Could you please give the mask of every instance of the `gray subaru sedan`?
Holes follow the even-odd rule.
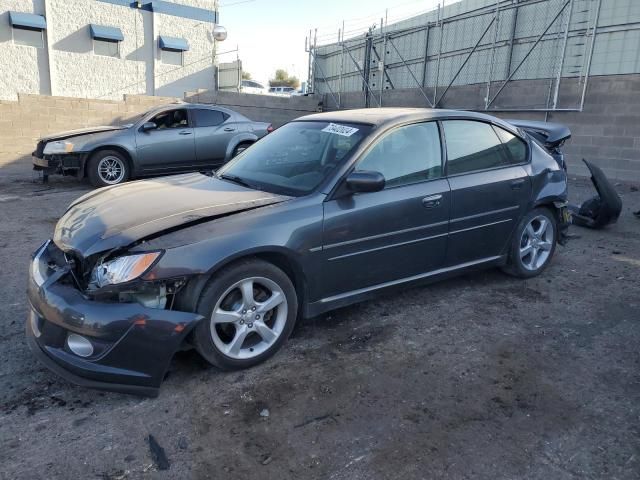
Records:
[[[241,153],[214,174],[193,173],[109,187],[89,193],[73,202],[56,226],[53,239],[45,242],[32,256],[28,293],[30,308],[25,331],[34,353],[56,373],[84,386],[155,396],[175,351],[193,346],[208,362],[223,369],[247,368],[266,360],[283,346],[298,319],[315,316],[394,288],[434,281],[474,269],[498,267],[522,279],[540,274],[550,264],[558,243],[564,242],[568,225],[566,172],[557,158],[561,144],[571,133],[550,123],[546,144],[512,124],[487,115],[458,111],[415,109],[372,109],[313,114],[289,123]]]

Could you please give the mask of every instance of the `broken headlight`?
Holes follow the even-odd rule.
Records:
[[[73,143],[66,141],[51,141],[46,144],[42,153],[46,155],[53,154],[62,154],[69,153],[73,152],[75,146]]]
[[[100,262],[94,268],[91,274],[90,281],[90,285],[100,288],[109,285],[125,283],[138,278],[148,271],[155,262],[161,256],[162,252],[149,252],[147,253],[121,256],[106,262]]]

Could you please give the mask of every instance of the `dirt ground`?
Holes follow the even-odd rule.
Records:
[[[49,186],[33,183],[30,171],[14,169],[0,178],[0,479],[140,479],[438,479],[640,479],[640,220],[630,213],[640,209],[638,186],[618,185],[625,207],[619,223],[601,232],[572,227],[573,239],[567,247],[559,247],[551,267],[540,277],[525,281],[513,279],[495,270],[469,275],[432,286],[411,289],[301,323],[284,349],[267,363],[247,371],[224,374],[206,366],[195,353],[179,354],[156,400],[80,389],[54,376],[33,358],[24,340],[26,270],[30,253],[49,236],[68,203],[88,188],[71,180],[54,178]],[[572,200],[581,200],[592,193],[588,180],[572,180]],[[166,454],[169,467],[151,455],[148,435],[152,435]]]

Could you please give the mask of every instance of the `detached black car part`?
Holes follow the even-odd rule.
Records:
[[[622,201],[614,187],[599,167],[584,159],[583,160],[591,174],[591,179],[598,194],[585,201],[581,206],[573,205],[568,205],[572,215],[572,224],[595,229],[599,229],[617,221],[622,209]]]
[[[226,370],[250,367],[268,359],[283,346],[299,317],[310,317],[373,297],[382,290],[438,280],[475,269],[497,267],[523,279],[539,275],[549,265],[568,225],[566,172],[543,145],[509,123],[484,114],[444,110],[382,108],[324,113],[307,116],[285,125],[256,143],[212,175],[188,174],[129,183],[93,191],[74,201],[56,225],[53,238],[36,251],[31,262],[28,291],[30,306],[26,329],[29,344],[37,356],[54,371],[79,385],[155,396],[175,351],[194,347],[211,364]]]

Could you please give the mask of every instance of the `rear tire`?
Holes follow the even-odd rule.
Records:
[[[86,172],[90,183],[95,187],[101,187],[115,185],[122,183],[128,180],[130,176],[130,169],[128,161],[120,152],[113,150],[102,150],[93,154],[88,160]]]
[[[558,228],[555,216],[548,208],[535,208],[525,215],[521,220],[514,233],[509,252],[508,264],[502,269],[509,274],[521,278],[530,278],[538,275],[544,271],[552,260],[556,248],[558,236]]]
[[[253,144],[250,142],[244,142],[236,146],[232,154],[232,158],[236,157],[238,155],[251,146]]]
[[[248,368],[265,361],[276,353],[287,340],[295,325],[298,309],[298,302],[295,289],[289,277],[281,270],[272,264],[258,259],[250,259],[233,264],[216,273],[203,290],[195,311],[205,317],[194,329],[193,342],[196,349],[209,363],[223,370],[234,370]]]

